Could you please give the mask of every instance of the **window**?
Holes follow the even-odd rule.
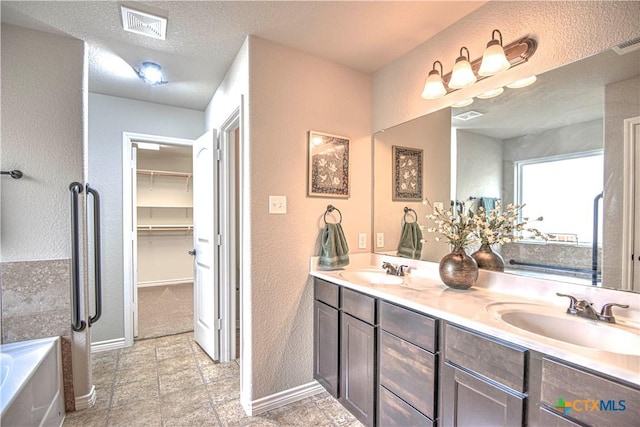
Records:
[[[517,178],[516,195],[517,204],[525,204],[521,216],[533,219],[543,215],[544,220],[530,225],[544,232],[556,235],[556,241],[583,244],[591,244],[593,240],[593,210],[595,197],[603,191],[603,151],[599,151],[515,162]],[[602,227],[600,214],[598,242],[602,241]]]

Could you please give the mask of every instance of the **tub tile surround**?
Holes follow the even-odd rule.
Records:
[[[7,262],[1,263],[2,320],[2,342],[7,343],[51,336],[63,336],[71,334],[70,323],[70,260],[66,259]]]
[[[96,404],[91,408],[67,414],[63,426],[129,426],[133,425],[158,426],[193,426],[197,425],[216,426],[343,426],[362,427],[360,423],[334,399],[325,392],[252,417],[246,415],[239,401],[239,366],[237,362],[215,363],[203,352],[193,339],[193,332],[176,335],[136,341],[132,347],[105,351],[92,354],[93,376],[97,397]]]
[[[616,311],[616,316],[640,323],[640,295],[607,289],[596,288],[480,270],[478,279],[474,287],[465,291],[450,289],[439,280],[438,263],[413,260],[378,254],[354,254],[350,256],[351,264],[345,269],[379,268],[384,261],[410,266],[409,277],[415,279],[413,288],[394,286],[376,286],[346,281],[340,275],[340,270],[318,270],[317,256],[310,259],[310,274],[346,287],[394,302],[410,308],[487,334],[609,375],[635,384],[640,385],[640,356],[625,355],[589,349],[568,344],[518,330],[491,316],[486,307],[490,304],[498,302],[516,303],[521,302],[542,304],[555,307],[562,313],[568,306],[568,299],[555,296],[556,292],[567,293],[590,301],[598,311],[604,303],[623,301],[630,305],[629,309]]]
[[[2,344],[56,336],[62,336],[61,342],[65,409],[70,412],[75,409],[71,355],[70,280],[70,259],[65,259],[11,262],[0,263],[0,280],[1,322]]]

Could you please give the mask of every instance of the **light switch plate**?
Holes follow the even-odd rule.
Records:
[[[366,249],[367,245],[366,238],[367,240],[367,234],[365,233],[359,233],[358,236],[358,245],[359,249]]]
[[[287,214],[287,203],[286,196],[269,196],[269,214]]]
[[[384,247],[384,233],[380,232],[376,234],[376,248],[377,246],[379,248]]]

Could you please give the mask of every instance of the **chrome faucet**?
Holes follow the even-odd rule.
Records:
[[[392,264],[388,262],[383,262],[382,267],[384,269],[386,269],[387,274],[399,276],[404,276],[405,274],[404,269],[409,267],[405,265],[394,266],[393,264]]]
[[[603,321],[609,323],[616,323],[615,318],[612,313],[612,307],[615,306],[628,309],[629,305],[610,303],[604,305],[599,313],[593,308],[592,304],[585,300],[579,300],[571,295],[566,294],[556,293],[557,296],[566,297],[570,299],[570,304],[567,309],[567,313],[573,315],[586,318],[593,320]]]

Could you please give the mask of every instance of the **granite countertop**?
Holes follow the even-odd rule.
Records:
[[[577,297],[584,298],[580,291],[592,302],[599,298],[608,302],[615,302],[621,295],[608,290],[600,290],[597,297],[593,289],[572,287],[567,291],[560,283],[481,271],[476,286],[464,291],[451,289],[442,283],[438,275],[438,264],[373,254],[356,254],[351,256],[351,263],[347,268],[340,270],[323,270],[317,268],[317,256],[311,259],[310,274],[314,276],[343,286],[459,325],[605,374],[640,386],[640,356],[615,353],[583,347],[552,339],[517,328],[501,320],[493,309],[507,303],[528,305],[561,314],[566,311],[569,300],[555,296],[555,292],[571,293]],[[411,267],[403,285],[375,285],[347,280],[342,276],[341,272],[366,268],[378,268],[384,260],[396,264],[407,264]],[[631,318],[623,318],[618,311],[616,315],[621,324],[640,324],[638,307],[634,303],[627,313]],[[597,322],[598,327],[618,328],[601,322]]]

